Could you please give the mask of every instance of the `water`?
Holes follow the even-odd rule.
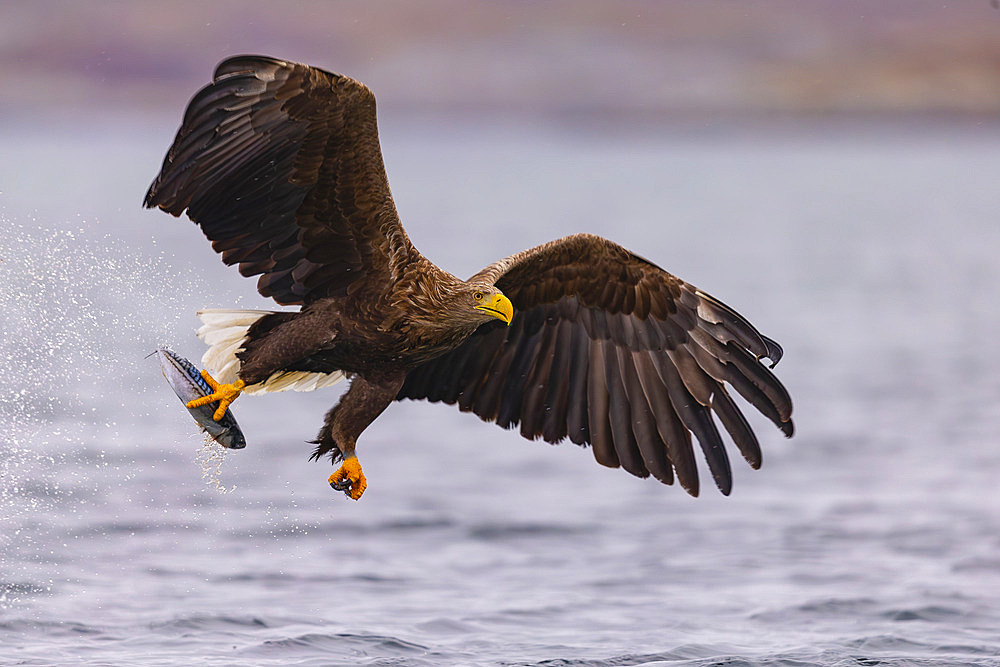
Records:
[[[234,408],[250,444],[240,452],[206,452],[196,428],[146,355],[161,344],[198,359],[195,310],[201,307],[270,307],[236,271],[222,266],[193,224],[138,207],[175,128],[174,117],[109,123],[84,136],[58,126],[4,128],[0,169],[2,322],[0,550],[0,665],[885,665],[1000,664],[1000,449],[1000,362],[993,352],[1000,321],[999,207],[1000,140],[992,130],[892,132],[882,128],[806,128],[787,133],[641,133],[616,137],[524,127],[436,127],[383,118],[383,145],[398,207],[416,245],[447,269],[467,275],[497,257],[566,233],[585,230],[614,238],[735,306],[787,350],[777,370],[795,397],[798,434],[790,442],[756,417],[766,460],[758,472],[734,459],[734,494],[725,499],[707,487],[702,498],[596,465],[588,451],[529,442],[447,407],[410,402],[393,406],[365,433],[358,447],[370,487],[358,504],[328,489],[329,466],[307,462],[311,439],[340,390],[240,399]]]

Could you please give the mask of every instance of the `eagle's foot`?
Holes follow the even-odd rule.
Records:
[[[341,467],[329,477],[329,483],[334,490],[343,491],[353,500],[358,500],[364,492],[367,486],[367,483],[360,464],[355,456],[351,456],[345,460]]]
[[[186,408],[195,408],[218,401],[218,407],[213,415],[213,420],[218,421],[222,419],[231,403],[240,395],[245,385],[243,381],[238,379],[233,384],[220,384],[205,370],[201,370],[200,374],[213,391],[212,394],[191,401],[186,404]]]

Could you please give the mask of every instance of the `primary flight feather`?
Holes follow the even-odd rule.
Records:
[[[446,402],[533,439],[590,445],[599,463],[681,486],[695,496],[700,488],[691,435],[698,441],[718,489],[728,495],[733,479],[716,418],[751,466],[760,467],[759,442],[729,392],[733,390],[790,436],[793,432],[790,395],[761,359],[780,360],[782,349],[726,305],[613,242],[587,233],[569,236],[502,259],[464,281],[437,267],[414,249],[396,213],[380,153],[373,93],[358,81],[309,66],[258,56],[237,56],[220,63],[210,84],[195,95],[144,204],[196,222],[228,265],[236,264],[244,276],[259,275],[258,291],[281,304],[302,306],[298,312],[202,311],[200,335],[210,347],[202,362],[216,372],[217,391],[188,405],[218,403],[219,418],[240,393],[315,389],[350,377],[350,388],[327,414],[312,456],[344,461],[329,483],[357,500],[368,485],[355,452],[357,438],[393,401],[407,398]]]

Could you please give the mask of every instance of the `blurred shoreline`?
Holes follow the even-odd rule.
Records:
[[[423,117],[502,117],[560,123],[676,126],[847,122],[975,125],[1000,121],[1000,12],[987,0],[947,4],[925,0],[881,0],[877,2],[754,0],[736,3],[723,0],[526,2],[467,3],[450,0],[419,2],[199,2],[71,2],[67,0],[12,1],[0,9],[0,119],[69,114],[178,112],[226,55],[253,52],[304,62],[359,78],[375,90],[381,109]]]

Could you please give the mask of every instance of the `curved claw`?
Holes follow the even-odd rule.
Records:
[[[220,384],[205,370],[201,370],[201,376],[212,389],[214,393],[188,402],[185,407],[192,409],[218,401],[219,405],[212,417],[215,422],[222,419],[231,403],[239,396],[245,385],[243,381],[238,379],[233,384]]]
[[[341,467],[329,477],[328,481],[332,488],[339,491],[344,491],[351,499],[358,500],[364,492],[367,486],[367,482],[357,458],[353,456],[344,461]]]

